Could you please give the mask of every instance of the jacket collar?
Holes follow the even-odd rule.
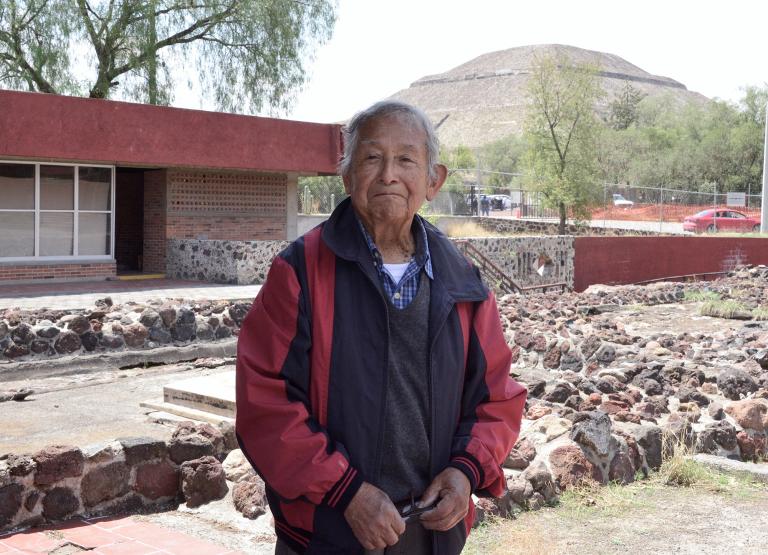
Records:
[[[487,298],[488,290],[482,282],[476,269],[438,229],[417,215],[426,231],[430,256],[435,282],[440,283],[447,293],[455,302],[482,301]],[[323,225],[322,239],[335,255],[346,260],[358,262],[367,267],[373,265],[372,256],[357,222],[351,203],[351,199],[348,197],[338,205],[329,218]]]

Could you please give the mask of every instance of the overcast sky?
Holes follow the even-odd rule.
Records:
[[[406,87],[426,74],[441,73],[485,53],[530,44],[560,43],[615,54],[652,74],[670,77],[707,96],[737,101],[742,95],[742,87],[768,83],[768,0],[645,0],[641,2],[588,0],[340,0],[338,18],[332,39],[317,51],[315,62],[309,67],[309,80],[288,118],[329,123],[345,119],[357,111]]]

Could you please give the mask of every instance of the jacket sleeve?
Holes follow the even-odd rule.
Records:
[[[316,505],[325,504],[343,511],[362,483],[362,477],[350,464],[344,446],[333,441],[312,414],[310,400],[310,352],[311,342],[310,320],[304,308],[303,295],[294,268],[279,255],[273,263],[267,278],[241,328],[238,343],[236,375],[236,430],[238,441],[244,454],[271,489],[284,501],[302,498]]]
[[[452,458],[449,465],[462,471],[469,479],[473,492],[482,495],[501,496],[506,489],[506,485],[501,465],[513,447],[518,437],[528,390],[508,376],[511,363],[511,352],[505,341],[494,296],[491,292],[486,300],[476,305],[468,328],[467,354],[462,402],[462,412],[452,446]]]

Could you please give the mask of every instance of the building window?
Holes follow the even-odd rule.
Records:
[[[114,185],[114,169],[109,167],[77,165],[0,162],[0,259],[38,258],[42,259],[65,258],[112,258]]]

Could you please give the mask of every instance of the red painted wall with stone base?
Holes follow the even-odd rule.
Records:
[[[574,266],[574,287],[576,291],[582,291],[592,284],[626,284],[677,276],[732,270],[735,264],[768,264],[768,238],[708,237],[665,237],[575,237],[574,242],[575,255]]]

